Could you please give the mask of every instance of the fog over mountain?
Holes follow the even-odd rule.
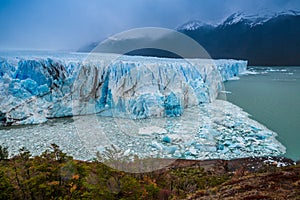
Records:
[[[189,36],[202,45],[212,58],[224,58],[245,59],[249,60],[249,65],[300,65],[300,13],[295,11],[289,11],[262,15],[248,15],[241,13],[234,13],[222,22],[218,24],[210,24],[202,21],[192,20],[182,25],[178,26],[176,30]],[[138,49],[127,53],[130,55],[140,55],[164,57],[178,57],[175,53],[154,49]],[[118,49],[123,45],[131,45],[136,42],[143,43],[143,39],[139,38],[132,38],[128,39],[124,39],[118,42],[110,43],[110,46],[105,48],[104,52],[111,52],[118,53]],[[174,36],[170,35],[165,35],[161,38],[150,41],[154,43],[165,41],[174,42],[178,42]],[[90,51],[97,46],[98,42],[79,48],[79,51]],[[144,38],[144,42],[148,44],[147,38]]]

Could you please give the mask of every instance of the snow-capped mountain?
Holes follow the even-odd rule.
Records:
[[[198,20],[191,20],[193,21],[189,21],[180,26],[175,29],[180,30],[196,30],[204,27],[209,28],[213,28],[213,25],[212,24],[208,24]]]
[[[300,15],[300,11],[288,10],[288,11],[273,13],[256,14],[248,15],[242,12],[233,13],[227,17],[218,24],[215,25],[213,24],[206,23],[202,21],[196,20],[192,20],[185,23],[177,27],[176,30],[181,31],[185,30],[186,31],[193,31],[199,29],[208,28],[212,28],[220,26],[230,26],[236,24],[242,23],[251,27],[264,24],[270,20],[286,16],[296,16]]]
[[[213,58],[224,58],[247,59],[250,65],[300,65],[299,55],[300,49],[300,12],[296,11],[286,11],[288,12],[272,13],[268,13],[261,15],[247,15],[243,13],[234,13],[228,17],[219,24],[213,27],[207,28],[204,26],[189,27],[185,29],[177,30],[191,37],[204,47]]]
[[[287,11],[274,13],[269,13],[248,15],[242,12],[234,13],[225,19],[220,25],[224,26],[229,25],[231,25],[239,23],[245,23],[243,24],[248,25],[251,27],[258,26],[256,25],[261,25],[269,21],[278,17],[287,16],[295,16],[300,15],[300,12],[291,10]]]
[[[251,27],[258,25],[264,24],[264,23],[277,16],[277,13],[272,14],[256,15],[246,15],[245,13],[239,12],[238,13],[234,13],[225,19],[220,25],[221,26],[228,26],[240,23],[243,23]]]
[[[300,11],[285,11],[287,12],[272,13],[264,12],[258,15],[247,15],[243,13],[234,13],[218,24],[214,25],[196,20],[189,21],[178,27],[176,30],[189,36],[199,43],[209,54],[213,58],[219,58],[248,59],[250,65],[300,65],[299,55],[300,49]],[[139,55],[163,57],[177,57],[172,54],[155,49],[139,49],[128,53],[130,55]],[[113,44],[115,47],[110,52],[117,52],[121,45],[127,45],[139,43],[140,44],[149,44],[148,38],[131,39],[126,42],[122,41]],[[155,43],[161,43],[164,41],[180,45],[178,39],[173,35],[165,35],[161,38],[149,41]],[[93,44],[81,50],[82,51],[91,51],[95,45]]]

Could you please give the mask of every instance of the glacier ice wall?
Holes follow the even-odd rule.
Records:
[[[65,54],[67,55],[19,56],[1,56],[0,61],[0,123],[4,125],[31,124],[44,122],[51,118],[98,113],[100,115],[134,118],[146,118],[152,116],[180,116],[187,107],[213,101],[217,96],[222,87],[223,82],[246,71],[247,61],[227,60],[214,60],[192,59],[188,60],[132,56],[122,56],[117,59],[111,60],[109,55],[100,54],[96,59],[86,59],[86,55],[78,54]]]

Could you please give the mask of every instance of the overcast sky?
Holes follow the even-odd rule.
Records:
[[[41,49],[76,50],[81,46],[89,43],[93,41],[98,41],[120,32],[133,28],[142,27],[163,27],[173,29],[187,21],[195,19],[211,23],[219,23],[232,13],[237,12],[244,12],[247,14],[260,14],[266,12],[273,12],[289,10],[300,10],[300,0],[117,0],[10,0],[0,0],[0,49]]]

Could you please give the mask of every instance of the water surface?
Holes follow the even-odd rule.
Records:
[[[278,134],[277,138],[287,149],[286,156],[295,160],[300,160],[300,67],[249,67],[251,71],[257,72],[257,74],[252,74],[240,77],[239,81],[229,81],[225,83],[226,90],[232,92],[227,95],[227,100],[242,108],[251,115],[251,118],[261,123]]]

